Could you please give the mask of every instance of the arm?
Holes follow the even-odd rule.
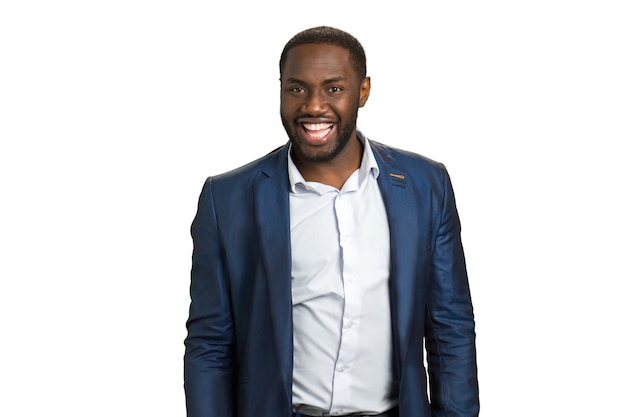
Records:
[[[235,365],[234,360],[234,340],[229,293],[228,281],[222,256],[212,189],[212,179],[208,178],[200,196],[197,213],[191,228],[194,248],[193,249],[190,292],[191,302],[187,326],[188,334],[185,340],[184,375],[187,412],[188,417],[227,417],[233,415],[234,402],[233,387]]]
[[[427,301],[426,334],[426,345],[433,417],[440,416],[470,417],[478,415],[479,408],[474,321],[473,311],[466,269],[465,259],[460,236],[461,229],[450,179],[444,167],[442,179],[444,193],[439,218],[434,219],[434,243],[430,282]]]

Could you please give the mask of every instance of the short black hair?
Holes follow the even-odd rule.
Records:
[[[339,29],[327,26],[320,26],[307,29],[302,31],[293,36],[285,45],[280,57],[279,67],[281,78],[287,54],[294,47],[306,44],[328,44],[337,46],[346,49],[350,55],[350,60],[355,71],[361,80],[365,79],[367,73],[366,66],[366,57],[364,49],[360,42],[352,35]]]

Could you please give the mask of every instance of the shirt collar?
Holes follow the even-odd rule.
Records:
[[[357,128],[357,138],[362,142],[364,149],[361,164],[358,170],[359,184],[362,184],[365,180],[368,174],[372,174],[374,179],[377,179],[380,171],[367,137],[359,130]],[[291,145],[290,143],[288,153],[288,172],[290,184],[290,189],[292,193],[296,193],[296,185],[300,184],[305,185],[306,181],[297,168],[291,156]]]

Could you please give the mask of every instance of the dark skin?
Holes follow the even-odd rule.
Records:
[[[369,96],[370,88],[370,77],[360,78],[351,64],[348,50],[329,44],[306,44],[295,47],[288,52],[282,71],[281,82],[281,103],[280,110],[283,123],[292,144],[292,159],[305,180],[327,184],[340,189],[351,174],[359,168],[362,159],[363,147],[356,134],[356,121],[359,108],[364,106]]]

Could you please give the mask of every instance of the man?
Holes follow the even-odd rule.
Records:
[[[285,46],[280,59],[281,117],[290,142],[263,157],[232,172],[206,179],[192,227],[194,248],[192,261],[191,300],[185,358],[185,385],[188,417],[280,417],[338,415],[376,415],[388,417],[476,416],[479,411],[473,314],[453,190],[444,166],[423,157],[369,140],[356,127],[357,113],[367,100],[371,89],[363,48],[355,37],[331,27],[315,27],[295,35]],[[424,368],[423,345],[427,351],[428,379]]]

